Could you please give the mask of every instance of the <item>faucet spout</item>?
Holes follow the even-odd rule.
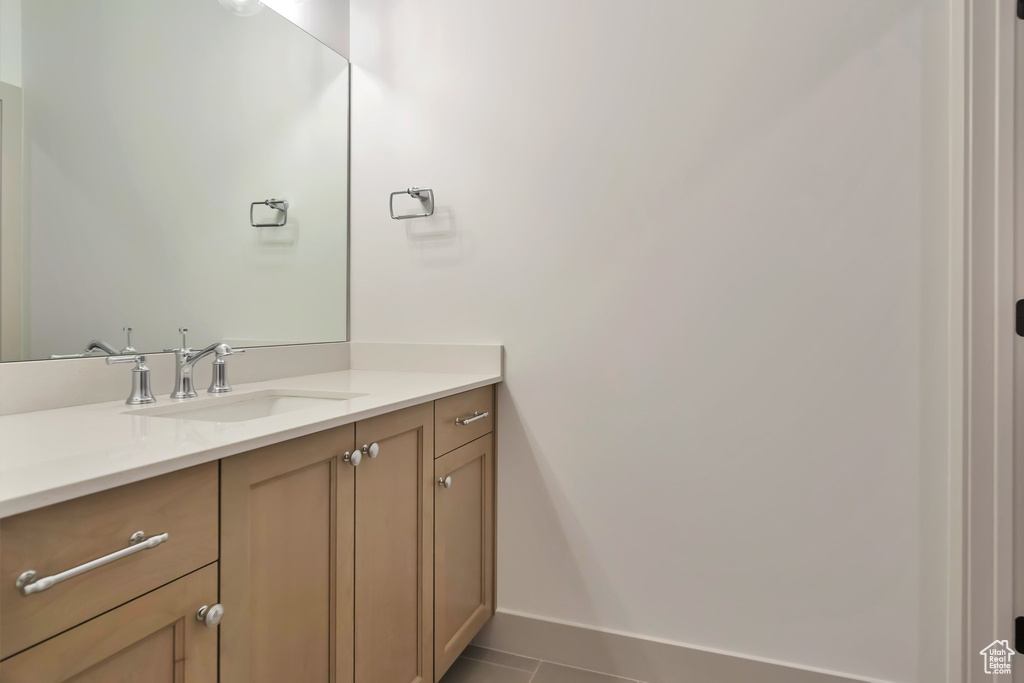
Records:
[[[100,339],[94,339],[88,343],[84,351],[80,353],[70,354],[54,354],[50,355],[50,359],[59,359],[88,358],[100,355],[93,352],[99,351],[108,356],[112,356],[121,355],[121,353],[108,343]]]
[[[194,366],[196,362],[213,353],[221,346],[227,346],[226,344],[214,343],[205,348],[200,351],[192,352],[188,353],[185,362],[186,364]]]
[[[86,346],[85,353],[89,353],[95,350],[103,351],[106,354],[112,356],[119,355],[119,351],[115,349],[108,343],[100,339],[94,339]]]
[[[171,399],[179,399],[196,398],[198,395],[195,389],[193,379],[193,370],[196,363],[200,360],[216,352],[218,357],[234,353],[230,346],[224,343],[216,342],[199,351],[193,351],[187,348],[178,349],[174,350],[176,363],[175,389],[171,395]]]

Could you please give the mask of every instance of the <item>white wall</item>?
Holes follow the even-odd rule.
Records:
[[[320,40],[329,47],[347,58],[350,54],[349,31],[349,0],[266,0],[265,4]]]
[[[946,583],[943,401],[928,392],[945,387],[948,235],[948,13],[944,0],[693,0],[517,2],[354,0],[352,7],[353,109],[352,327],[358,340],[501,342],[507,347],[506,383],[500,394],[499,608],[883,680],[932,682],[941,653]],[[387,218],[387,193],[413,184],[435,187],[439,206],[433,219],[396,223]]]
[[[21,86],[21,22],[22,4],[21,0],[0,0],[0,81],[15,86]]]
[[[122,325],[134,326],[136,349],[152,351],[179,345],[178,326],[190,327],[193,347],[219,340],[244,344],[342,340],[346,338],[348,66],[345,60],[269,9],[247,19],[233,16],[214,0],[166,0],[159,2],[33,0],[23,6],[23,65],[29,193],[31,357],[80,352],[91,338],[102,337],[120,345]],[[279,196],[291,201],[288,226],[280,229],[253,229],[249,224],[249,202]]]

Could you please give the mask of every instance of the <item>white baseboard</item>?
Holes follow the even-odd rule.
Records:
[[[613,632],[506,611],[498,611],[473,642],[478,646],[618,676],[647,683],[679,683],[683,681],[697,683],[886,683],[832,672],[796,667],[791,665]]]

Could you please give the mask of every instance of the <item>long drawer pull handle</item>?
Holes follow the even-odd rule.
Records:
[[[473,416],[465,419],[459,418],[455,418],[455,425],[467,425],[479,420],[483,419],[489,416],[489,412],[485,412],[481,413],[477,411],[475,411]]]
[[[19,576],[16,581],[16,586],[25,596],[44,591],[57,584],[92,570],[145,550],[154,548],[168,540],[170,534],[165,533],[138,541],[127,547],[60,573],[37,579],[37,573],[33,570],[26,571]],[[134,539],[139,532],[133,535]]]

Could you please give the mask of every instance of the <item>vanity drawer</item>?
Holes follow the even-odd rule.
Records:
[[[218,463],[213,462],[0,520],[0,658],[6,657],[169,582],[218,559]],[[129,540],[136,531],[143,531],[149,540],[167,534],[166,541],[127,554],[25,596],[15,583],[27,570],[35,570],[40,587],[43,577],[52,577],[134,546]]]
[[[494,420],[493,387],[487,386],[435,401],[435,456],[439,457],[484,435],[493,431]],[[485,413],[487,417],[478,417]]]

